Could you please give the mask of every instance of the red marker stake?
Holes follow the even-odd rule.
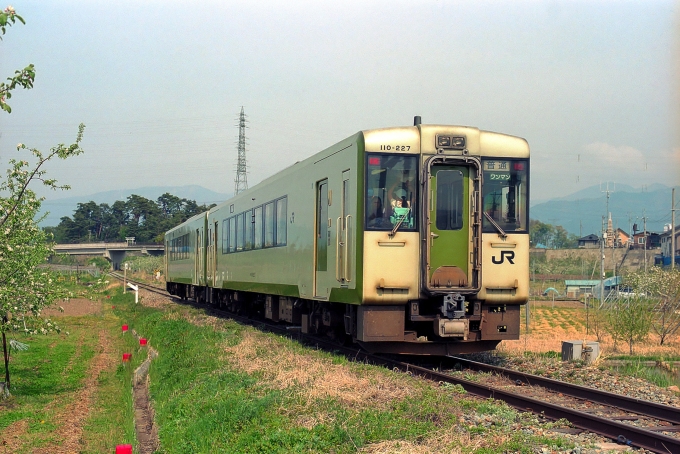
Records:
[[[128,444],[124,445],[117,445],[116,448],[116,454],[132,454],[132,445]]]

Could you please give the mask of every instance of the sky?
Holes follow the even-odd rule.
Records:
[[[12,114],[0,113],[0,167],[5,169],[19,142],[46,151],[58,143],[72,143],[79,123],[85,123],[84,155],[47,164],[48,175],[73,188],[68,193],[41,193],[49,199],[92,194],[113,189],[196,184],[221,193],[233,193],[237,157],[238,115],[243,106],[248,120],[247,138],[248,180],[249,186],[363,129],[412,125],[414,115],[421,115],[423,123],[467,125],[526,138],[532,150],[531,197],[535,201],[564,196],[603,182],[623,183],[642,188],[654,184],[680,185],[680,1],[354,1],[154,1],[19,0],[11,4],[27,23],[11,27],[0,43],[0,74],[8,75],[32,62],[37,70],[34,90],[15,92],[10,102]]]

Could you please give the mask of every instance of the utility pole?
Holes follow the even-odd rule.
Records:
[[[672,188],[672,193],[671,226],[671,270],[674,270],[675,266],[676,243],[675,232],[675,188]]]
[[[239,194],[248,188],[247,179],[246,147],[246,139],[245,135],[246,123],[247,121],[243,106],[242,106],[239,118],[239,129],[238,152],[237,169],[235,181],[235,187],[234,194]]]
[[[606,231],[605,228],[605,216],[602,217],[601,266],[600,295],[600,308],[604,303],[604,290],[605,268],[605,247],[609,246],[609,241],[616,241],[613,237],[611,214],[609,211],[609,203],[610,193],[616,189],[610,191],[609,186],[609,182],[606,182],[606,191],[600,191],[606,193],[606,214],[607,218]],[[612,259],[615,257],[612,249]],[[605,241],[608,243],[605,245]],[[613,242],[612,247],[613,249]]]
[[[607,182],[606,185],[606,190],[604,191],[601,190],[601,192],[606,192],[606,212],[608,216],[609,214],[609,203],[610,193],[615,191],[615,183],[614,185],[614,189],[610,191],[609,186],[609,182]]]
[[[630,214],[630,212],[628,212],[629,227],[629,231],[628,232],[629,238],[626,247],[630,249],[630,245],[634,242],[634,237],[633,239],[634,234],[632,226],[632,218]]]
[[[604,245],[606,238],[605,226],[604,221],[604,216],[602,216],[602,238],[600,243],[601,261],[600,286],[600,303],[599,307],[602,308],[604,303],[604,285],[605,267],[604,258],[605,260],[604,249]]]
[[[646,274],[647,272],[647,237],[646,224],[646,220],[645,209],[643,209],[643,229],[644,235],[643,233],[644,239],[644,270]]]

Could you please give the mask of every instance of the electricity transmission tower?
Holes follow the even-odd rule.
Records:
[[[246,145],[246,139],[245,135],[246,123],[247,122],[243,107],[242,106],[239,118],[239,129],[238,152],[234,194],[239,194],[248,188],[247,179]]]

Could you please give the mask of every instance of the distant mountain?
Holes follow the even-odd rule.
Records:
[[[592,186],[563,197],[559,197],[551,200],[564,201],[574,201],[584,199],[598,199],[604,197],[606,198],[606,191],[610,190],[610,195],[616,193],[638,193],[647,192],[647,193],[666,190],[670,193],[670,188],[664,185],[656,183],[642,188],[635,188],[626,184],[616,184],[610,183],[609,185],[605,184]],[[537,201],[536,204],[546,202],[543,200],[541,201]]]
[[[58,225],[63,216],[72,216],[77,207],[77,203],[85,203],[92,201],[98,204],[106,203],[110,205],[119,200],[124,201],[130,196],[134,194],[154,201],[163,194],[169,193],[177,197],[196,201],[199,205],[206,204],[219,203],[230,198],[231,194],[218,193],[196,185],[187,186],[167,186],[117,190],[102,192],[84,196],[78,196],[56,199],[43,200],[41,213],[49,212],[46,218],[40,223],[41,227]]]
[[[643,231],[645,216],[648,231],[662,233],[664,224],[671,224],[671,188],[660,184],[649,185],[644,190],[619,183],[615,187],[610,184],[609,210],[612,214],[614,228],[620,228],[626,232],[632,233],[632,226],[637,223],[638,231]],[[545,223],[563,226],[568,232],[581,236],[585,236],[592,233],[599,234],[602,228],[602,216],[607,216],[607,197],[603,191],[607,188],[598,186],[590,187],[570,195],[533,205],[530,210],[530,217]],[[676,190],[676,203],[680,202],[680,191]],[[680,212],[676,217],[676,224],[680,224]]]

